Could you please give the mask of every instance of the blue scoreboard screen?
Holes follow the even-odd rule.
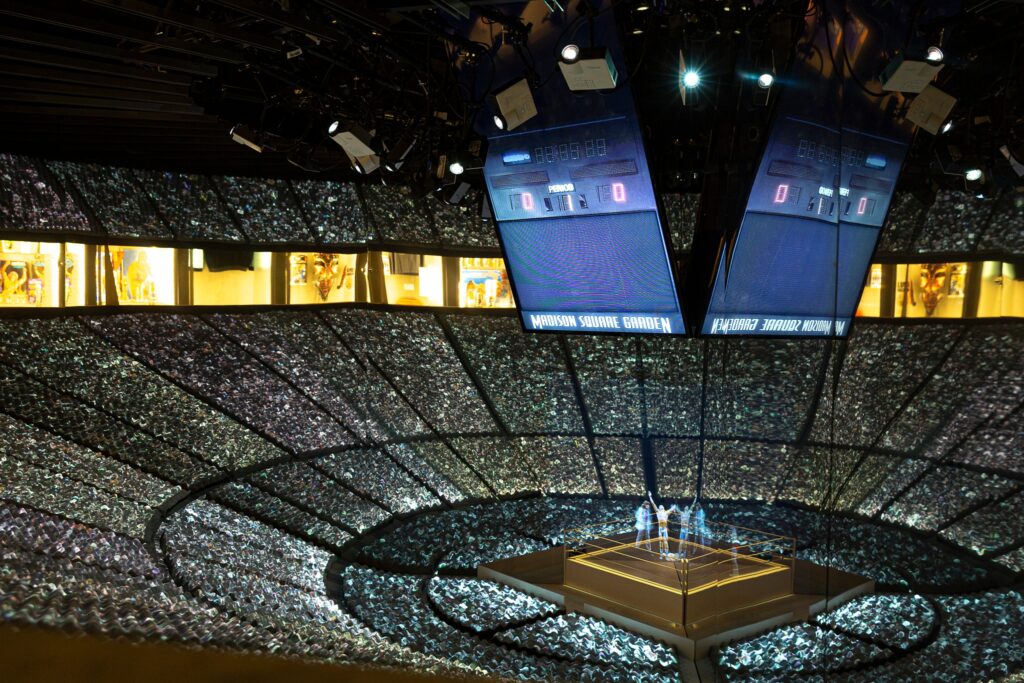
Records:
[[[851,62],[866,74],[883,61],[882,37],[864,28],[873,23],[853,19],[839,37],[810,20],[807,37],[819,49],[798,60],[787,78],[739,227],[727,233],[720,246],[708,308],[701,331],[709,335],[847,336],[908,146],[909,125],[897,115],[901,102],[898,92],[874,97],[830,66],[845,63],[841,53],[829,58],[843,40]],[[878,82],[870,84],[878,92]]]
[[[614,116],[603,120],[492,137],[484,171],[511,282],[524,327],[528,330],[672,334],[685,332],[665,239],[636,123],[628,116]]]
[[[474,123],[477,132],[488,137],[483,172],[511,286],[524,328],[529,331],[641,334],[686,334],[667,238],[660,219],[615,18],[612,0],[597,0],[597,13],[589,20],[574,3],[563,12],[549,12],[544,2],[495,3],[489,7],[530,27],[525,51],[536,57],[530,89],[538,113],[511,131],[495,128],[491,117],[498,110],[482,109]],[[473,16],[458,23],[459,34],[477,45],[489,46],[488,59],[478,58],[463,70],[467,85],[482,101],[497,84],[514,84],[529,74],[518,49],[508,41],[497,40],[493,23]],[[615,88],[571,92],[555,58],[567,43],[602,46],[619,76]]]
[[[704,334],[823,335],[845,336],[862,291],[863,281],[896,184],[906,146],[899,141],[852,130],[838,130],[792,116],[776,122],[749,198],[744,216],[731,248],[721,251],[712,297],[703,330]]]

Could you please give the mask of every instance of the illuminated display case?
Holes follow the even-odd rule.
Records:
[[[58,305],[60,287],[58,262],[60,258],[60,244],[54,243],[13,241],[3,240],[0,244],[0,305],[7,307],[52,307]]]
[[[387,302],[396,305],[431,306],[444,306],[443,272],[442,256],[393,252],[383,252],[383,272],[387,298]]]
[[[290,252],[288,266],[289,303],[304,304],[350,302],[355,300],[356,255],[319,252]]]
[[[499,258],[464,257],[459,259],[460,267],[459,308],[510,308],[514,306],[514,302],[503,260]]]
[[[100,304],[108,303],[109,283],[107,279],[108,268],[112,275],[114,292],[118,305],[172,305],[176,304],[175,275],[175,252],[174,248],[121,246],[110,245],[97,251],[96,255],[97,299]]]
[[[197,305],[256,305],[272,303],[271,288],[271,252],[254,252],[250,266],[244,267],[238,264],[230,268],[212,268],[203,249],[192,249],[190,257],[192,304]]]
[[[45,307],[109,305],[186,305],[211,306],[357,303],[464,308],[516,308],[504,259],[492,256],[453,256],[392,252],[325,253],[321,252],[227,252],[211,263],[206,250],[3,240],[0,244],[0,265],[3,275],[1,307]],[[858,317],[927,319],[1024,317],[1024,267],[1004,261],[960,261],[924,263],[873,263],[869,267],[855,312]],[[111,282],[107,284],[107,249],[113,267]],[[562,286],[574,287],[571,277]],[[282,283],[275,295],[273,282]],[[115,296],[108,299],[108,285]]]

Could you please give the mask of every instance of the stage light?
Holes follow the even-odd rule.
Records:
[[[649,10],[651,6],[650,3],[646,2],[640,2],[635,9],[637,10],[635,11],[645,11]]]
[[[332,135],[337,132],[337,131],[340,126],[340,121],[334,120],[329,124],[328,129],[328,135]]]
[[[943,62],[944,56],[942,49],[936,46],[931,46],[927,48],[925,57],[926,61],[932,64],[939,64]]]
[[[460,161],[456,160],[451,162],[448,168],[451,174],[457,176],[462,174],[465,170],[463,165]]]
[[[970,168],[965,171],[964,175],[966,180],[970,182],[974,182],[982,180],[984,176],[984,172],[979,168]]]
[[[380,167],[381,157],[373,147],[375,136],[356,125],[350,124],[343,127],[339,124],[329,138],[342,148],[356,172],[365,175],[372,173]]]
[[[564,46],[561,51],[561,58],[564,63],[574,63],[579,57],[580,53],[580,49],[578,45],[570,43]]]
[[[238,143],[246,146],[260,154],[263,150],[263,146],[260,141],[258,135],[243,125],[235,125],[230,129],[229,134],[232,140]]]
[[[633,28],[631,32],[633,36],[634,35],[639,35],[643,33],[643,28],[638,26],[638,27]]]
[[[387,150],[383,157],[383,165],[385,169],[390,172],[397,172],[406,162],[410,154],[418,142],[418,137],[411,131],[409,131],[400,138],[397,143]]]
[[[684,72],[682,79],[683,85],[687,88],[692,89],[697,87],[700,82],[700,74],[696,71],[691,69]]]
[[[570,60],[564,59],[565,53],[570,47],[563,48],[563,59],[559,60],[558,65],[568,87],[572,91],[610,90],[616,87],[618,72],[610,53],[606,47],[599,46],[581,49],[572,44],[569,56],[574,58]]]
[[[949,133],[953,129],[954,125],[953,121],[949,119],[941,128],[941,133],[944,134]]]
[[[470,189],[471,189],[469,184],[465,182],[458,182],[451,192],[444,192],[441,197],[442,201],[449,205],[456,206],[460,204]]]
[[[757,82],[759,87],[763,89],[768,89],[773,85],[774,81],[774,75],[770,72],[765,72],[758,76]]]
[[[493,120],[498,130],[514,130],[537,115],[538,111],[529,83],[524,77],[497,91],[488,98],[493,114]]]

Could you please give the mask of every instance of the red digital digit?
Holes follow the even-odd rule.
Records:
[[[613,200],[618,203],[622,203],[626,201],[626,193],[625,188],[623,183],[612,183],[612,190]]]

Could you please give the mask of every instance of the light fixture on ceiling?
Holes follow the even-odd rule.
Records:
[[[560,55],[563,62],[570,64],[575,62],[579,57],[580,53],[580,49],[578,45],[570,43],[565,45],[562,49]]]
[[[925,60],[932,64],[941,64],[944,59],[944,52],[940,47],[932,45],[928,47],[925,53]]]

